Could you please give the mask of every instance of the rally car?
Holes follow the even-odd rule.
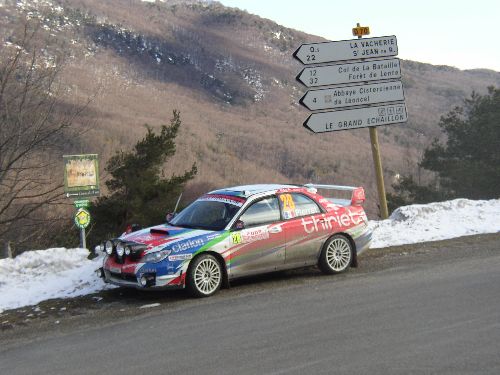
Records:
[[[369,248],[372,234],[368,226],[367,217],[362,207],[365,197],[363,188],[331,185],[279,185],[265,184],[233,187],[210,192],[200,197],[164,224],[145,229],[138,230],[104,242],[95,249],[105,253],[103,266],[99,271],[105,282],[121,286],[149,289],[156,288],[187,288],[192,295],[198,297],[211,296],[232,279],[256,274],[316,265],[326,274],[340,273],[357,264],[357,255]],[[327,198],[318,194],[318,190],[329,192],[336,190],[347,192],[351,199]]]

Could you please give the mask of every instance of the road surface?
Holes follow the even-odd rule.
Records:
[[[0,374],[322,374],[500,374],[500,235],[496,234],[372,251],[360,259],[360,267],[338,276],[324,276],[311,269],[245,280],[211,298],[198,300],[189,299],[182,293],[152,294],[114,290],[103,294],[99,309],[78,305],[79,314],[68,314],[69,308],[47,318],[0,331]],[[0,319],[14,319],[13,313]]]

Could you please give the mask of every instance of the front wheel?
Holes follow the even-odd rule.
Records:
[[[352,263],[354,249],[350,241],[345,236],[339,235],[334,235],[326,241],[321,252],[318,265],[321,271],[327,274],[337,274],[345,271]]]
[[[223,276],[221,265],[215,257],[209,254],[203,254],[194,259],[193,263],[189,268],[187,276],[187,286],[189,293],[195,297],[207,297],[216,293],[221,287]]]

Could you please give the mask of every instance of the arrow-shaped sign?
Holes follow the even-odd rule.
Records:
[[[305,65],[342,61],[356,59],[378,58],[383,57],[396,56],[398,53],[397,41],[396,36],[380,37],[327,42],[319,43],[303,44],[294,52],[293,56]]]
[[[393,58],[382,60],[374,60],[367,62],[361,62],[330,65],[314,67],[307,67],[302,70],[296,78],[300,82],[308,87],[312,87],[350,83],[385,80],[386,79],[396,79],[401,78],[401,70],[399,58]]]
[[[334,109],[354,106],[404,101],[404,95],[402,81],[389,81],[384,82],[360,85],[353,85],[341,87],[316,90],[310,90],[300,99],[300,103],[310,110]]]
[[[405,122],[407,121],[407,113],[405,103],[396,103],[388,105],[378,106],[336,111],[330,112],[314,113],[310,115],[303,125],[314,133],[318,133],[351,129],[356,128],[370,127]]]

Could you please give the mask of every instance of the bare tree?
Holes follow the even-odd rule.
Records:
[[[72,124],[84,107],[76,107],[65,102],[57,80],[61,72],[62,62],[60,54],[40,53],[46,51],[42,33],[35,21],[27,21],[23,28],[9,38],[9,42],[0,46],[0,241],[10,239],[14,236],[16,241],[22,241],[41,233],[47,226],[46,215],[51,212],[54,205],[60,204],[63,197],[62,190],[62,178],[61,155],[57,151],[71,136]],[[19,238],[23,228],[26,229],[23,238]]]

